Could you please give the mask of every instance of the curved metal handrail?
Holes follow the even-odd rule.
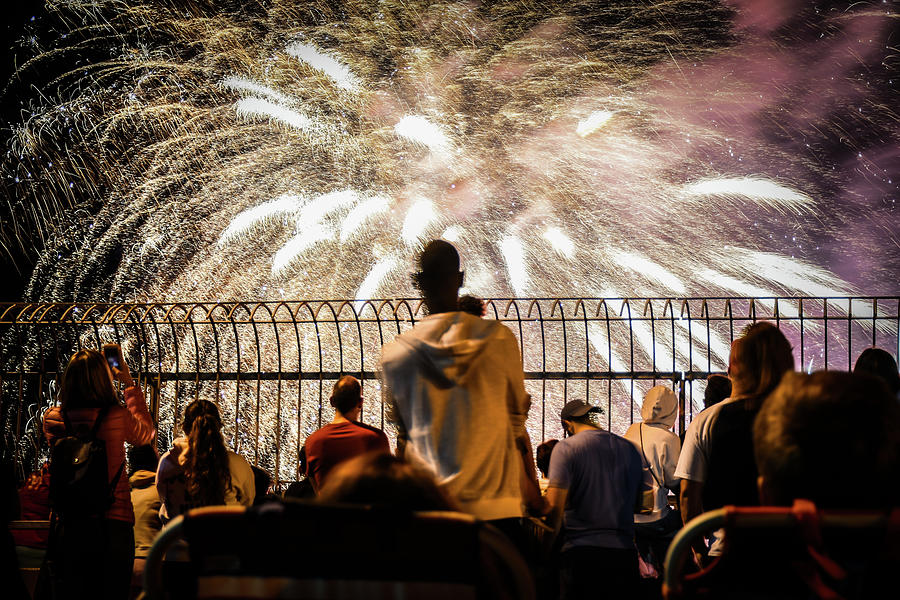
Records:
[[[376,394],[381,346],[417,323],[426,308],[420,298],[370,299],[113,303],[109,302],[64,303],[42,302],[0,303],[0,401],[3,405],[8,448],[23,438],[22,452],[31,452],[23,430],[34,427],[34,407],[46,406],[51,388],[74,350],[119,341],[162,420],[160,440],[178,429],[186,390],[192,398],[209,396],[224,405],[223,414],[235,436],[234,445],[254,460],[275,456],[276,482],[297,477],[292,461],[307,435],[323,421],[324,387],[345,372],[358,375],[366,391],[365,422],[389,428],[385,407]],[[567,399],[584,385],[586,398],[607,407],[607,426],[616,432],[628,425],[640,395],[653,380],[683,381],[682,392],[702,394],[707,374],[722,371],[728,359],[726,344],[751,320],[770,319],[782,328],[800,357],[803,368],[849,369],[865,343],[900,351],[900,296],[845,297],[719,298],[485,298],[486,318],[498,320],[513,330],[525,371],[526,389],[540,405],[541,420],[529,421],[534,435],[543,437],[556,425],[546,417],[546,407]],[[687,415],[695,413],[693,402],[688,402]]]

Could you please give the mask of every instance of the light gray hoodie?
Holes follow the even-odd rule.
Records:
[[[523,514],[520,478],[523,474],[522,459],[516,448],[515,439],[528,437],[524,425],[530,406],[530,398],[524,388],[524,379],[519,347],[511,331],[498,321],[482,319],[463,312],[449,312],[429,316],[382,348],[382,365],[386,402],[392,402],[399,432],[408,434],[407,456],[412,461],[428,467],[467,512],[486,520],[518,517]]]
[[[654,513],[647,515],[636,514],[634,518],[636,523],[656,521],[666,516],[670,510],[667,498],[669,490],[677,486],[679,479],[674,475],[681,447],[679,438],[671,430],[677,416],[678,408],[678,398],[669,386],[659,385],[650,389],[644,399],[641,410],[643,423],[635,423],[630,426],[624,437],[633,443],[644,455],[656,477],[652,482],[655,495]],[[663,486],[657,485],[656,478]]]

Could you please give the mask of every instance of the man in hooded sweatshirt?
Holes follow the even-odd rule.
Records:
[[[539,491],[530,440],[524,424],[530,407],[530,396],[525,392],[523,369],[518,345],[512,332],[496,320],[487,320],[459,310],[458,293],[463,281],[458,253],[453,245],[440,239],[428,243],[418,259],[420,269],[412,278],[423,295],[429,315],[382,348],[382,365],[386,398],[398,431],[398,454],[433,471],[440,484],[455,497],[463,511],[492,522],[519,544],[523,541],[520,525],[524,504],[534,512],[544,513],[545,502]]]
[[[678,412],[677,398],[673,390],[666,385],[658,385],[650,389],[644,398],[641,410],[642,422],[632,424],[623,437],[632,442],[650,468],[655,499],[653,512],[645,515],[634,514],[636,543],[645,561],[652,550],[654,560],[653,565],[660,570],[668,547],[677,530],[682,526],[680,513],[669,506],[668,499],[669,490],[677,494],[680,480],[675,474],[681,446],[679,437],[671,431]]]

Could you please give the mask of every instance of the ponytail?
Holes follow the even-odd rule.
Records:
[[[196,506],[225,505],[225,496],[232,483],[228,463],[228,455],[221,431],[222,424],[215,404],[205,400],[197,400],[189,405],[185,411],[184,422],[184,429],[189,441],[190,451],[188,460],[185,466],[185,476],[188,495]]]

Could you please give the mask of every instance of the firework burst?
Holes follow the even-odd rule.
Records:
[[[483,296],[564,296],[597,297],[716,295],[839,295],[861,289],[869,293],[895,293],[900,261],[900,233],[895,209],[900,161],[896,49],[889,44],[898,22],[892,8],[872,5],[815,9],[805,3],[692,0],[661,2],[274,2],[214,8],[201,2],[51,1],[42,31],[24,40],[33,57],[21,65],[6,94],[22,94],[23,119],[13,119],[2,175],[9,197],[18,200],[8,211],[32,236],[4,227],[6,246],[37,237],[44,245],[26,296],[42,300],[191,300],[396,297],[414,294],[408,276],[415,253],[430,238],[443,237],[460,245],[465,263],[468,292]],[[649,355],[653,340],[638,328],[638,342]],[[716,356],[727,356],[727,343],[713,337]],[[592,332],[592,343],[605,345],[602,332]]]

